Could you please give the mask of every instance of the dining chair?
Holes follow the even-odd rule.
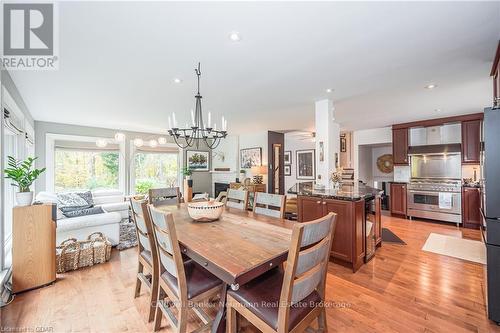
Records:
[[[226,204],[227,207],[238,208],[236,209],[246,210],[248,205],[249,196],[249,192],[244,190],[234,189],[228,189],[227,191]]]
[[[215,199],[216,202],[220,202],[227,203],[227,192],[225,191],[221,191]]]
[[[132,213],[132,218],[135,225],[139,249],[138,256],[138,269],[136,277],[136,284],[134,298],[137,298],[140,294],[141,286],[144,285],[150,294],[150,305],[148,317],[148,322],[150,322],[154,319],[155,311],[155,306],[154,305],[157,297],[159,273],[157,262],[158,258],[149,211],[147,208],[147,201],[130,198]]]
[[[319,330],[326,332],[327,328],[325,307],[324,307],[327,266],[337,217],[335,213],[330,213],[326,216],[310,222],[302,223],[296,223],[293,228],[291,242],[285,269],[276,268],[242,286],[237,291],[231,290],[227,292],[227,333],[236,333],[237,319],[237,313],[244,317],[261,331],[265,333],[277,332],[281,333],[311,331],[309,325],[317,318]]]
[[[255,192],[253,211],[258,214],[279,218],[284,218],[286,197],[285,195],[273,194],[262,192]]]
[[[192,260],[183,261],[172,214],[161,211],[150,205],[149,206],[159,258],[159,288],[154,326],[154,331],[159,331],[162,319],[164,315],[176,332],[185,333],[187,328],[188,310],[192,309],[204,324],[195,331],[199,331],[209,328],[213,320],[203,309],[202,305],[222,291],[222,281],[198,264]],[[178,319],[169,307],[173,304],[178,309]]]
[[[149,189],[149,195],[148,200],[150,204],[156,207],[164,205],[176,205],[181,203],[181,197],[179,187],[173,187],[169,188],[165,188]]]

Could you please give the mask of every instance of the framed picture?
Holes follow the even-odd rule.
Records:
[[[346,139],[345,134],[341,134],[340,137],[340,152],[346,152]]]
[[[310,149],[308,150],[300,150],[296,151],[296,159],[297,163],[296,174],[296,178],[299,180],[315,180],[315,149]]]
[[[291,165],[284,165],[284,175],[287,176],[291,176]]]
[[[208,171],[209,169],[209,152],[207,151],[195,151],[188,150],[186,153],[187,168],[194,171]]]
[[[284,164],[287,165],[291,165],[292,163],[292,158],[291,153],[293,152],[289,151],[285,151],[284,154]]]
[[[243,169],[248,169],[255,166],[261,166],[262,164],[262,150],[261,146],[256,148],[251,148],[241,149],[240,152],[240,168]]]

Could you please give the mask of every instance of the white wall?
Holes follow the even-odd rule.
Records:
[[[292,161],[291,168],[291,176],[285,176],[285,192],[292,187],[295,183],[300,182],[296,178],[296,151],[298,150],[311,149],[315,149],[315,142],[308,140],[301,140],[297,139],[297,137],[292,135],[292,133],[285,133],[285,140],[284,151],[291,151],[291,157]]]
[[[392,144],[392,127],[384,127],[380,128],[363,130],[353,131],[353,160],[354,174],[355,182],[357,182],[359,178],[359,170],[360,166],[359,155],[359,147],[363,145],[391,144]]]
[[[217,148],[212,151],[212,165],[211,169],[213,170],[216,168],[230,168],[230,171],[239,173],[239,137],[234,135],[228,135],[225,140],[223,139]],[[225,156],[223,161],[221,155]]]
[[[358,159],[359,163],[358,172],[358,179],[362,181],[371,187],[373,184],[373,167],[372,152],[372,148],[368,146],[359,146],[358,151]]]
[[[372,150],[372,164],[373,170],[372,175],[373,181],[392,181],[394,176],[393,177],[393,172],[389,173],[383,173],[378,169],[377,164],[377,159],[381,156],[387,154],[392,154],[392,145],[386,145],[388,146],[373,147]]]

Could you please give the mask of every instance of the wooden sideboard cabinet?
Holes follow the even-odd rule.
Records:
[[[391,183],[390,188],[390,210],[391,214],[395,215],[399,215],[406,216],[407,214],[407,185],[404,183]]]
[[[462,216],[463,226],[467,228],[479,229],[482,221],[481,217],[480,208],[480,189],[471,187],[464,187],[462,190]]]
[[[22,207],[13,207],[13,235],[12,258],[12,273],[13,293],[17,293],[50,284],[56,280],[56,223],[57,219],[56,210],[56,205],[47,204]]]
[[[409,165],[408,150],[409,141],[408,140],[408,128],[400,128],[398,129],[393,129],[392,132],[393,139],[392,143],[393,147],[393,161],[394,165]]]

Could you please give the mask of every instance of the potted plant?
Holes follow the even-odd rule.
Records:
[[[190,180],[191,179],[192,171],[190,168],[186,167],[184,167],[182,172],[186,180]]]
[[[8,156],[8,168],[4,169],[5,174],[5,178],[12,180],[12,185],[18,187],[19,191],[16,195],[16,201],[19,206],[29,206],[33,201],[34,193],[30,191],[30,187],[33,183],[47,168],[39,169],[33,168],[33,164],[36,158],[30,157],[23,161],[17,159],[11,156]]]

